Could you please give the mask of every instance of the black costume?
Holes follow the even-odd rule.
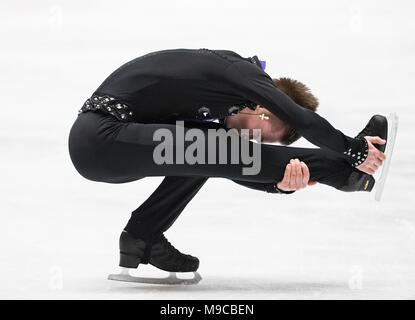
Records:
[[[317,114],[298,105],[275,86],[268,74],[263,71],[257,57],[244,58],[232,51],[200,49],[178,49],[153,52],[126,63],[111,74],[85,103],[71,130],[69,141],[70,154],[74,165],[81,175],[90,180],[114,183],[130,182],[148,176],[165,176],[164,180],[149,198],[133,213],[126,230],[138,237],[150,240],[158,239],[171,225],[209,177],[220,177],[230,179],[247,187],[273,193],[283,193],[276,186],[276,182],[282,179],[286,165],[294,157],[305,162],[310,170],[311,179],[345,191],[359,190],[350,188],[350,179],[359,180],[364,174],[353,168],[365,160],[367,153],[366,139],[347,137]],[[238,112],[245,107],[254,109],[258,104],[266,108],[282,120],[290,125],[321,149],[298,148],[268,145],[261,145],[261,171],[256,175],[242,175],[242,164],[182,164],[156,165],[151,154],[158,143],[152,140],[154,131],[165,127],[176,133],[175,120],[185,120],[185,130],[196,127],[203,129],[225,127],[223,122],[199,122],[215,118],[221,119]]]

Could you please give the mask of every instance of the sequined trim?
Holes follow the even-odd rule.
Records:
[[[106,113],[111,115],[115,117],[120,121],[129,122],[134,120],[134,113],[128,105],[124,103],[119,102],[115,98],[108,95],[93,95],[86,100],[82,107],[78,112],[78,114],[85,112],[92,111],[98,111]]]
[[[346,151],[343,153],[351,158],[353,162],[351,166],[356,167],[360,165],[367,159],[369,148],[366,138],[365,140],[363,137],[362,141],[364,141],[364,146],[363,151],[353,151],[352,148],[350,148]]]
[[[206,121],[210,121],[222,119],[236,114],[240,112],[243,109],[247,107],[253,110],[255,110],[257,105],[256,103],[244,103],[246,104],[232,105],[226,109],[225,113],[221,113],[213,115],[209,107],[207,106],[202,106],[198,108],[196,112],[195,119],[184,119],[187,120],[194,120],[203,122]]]

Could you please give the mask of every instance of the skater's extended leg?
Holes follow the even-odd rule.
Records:
[[[160,237],[174,222],[188,204],[204,184],[208,178],[204,177],[183,177],[171,176],[165,178],[158,187],[143,204],[134,211],[125,229],[135,236],[148,241],[153,241]]]
[[[176,146],[177,126],[170,124],[156,124],[122,123],[113,120],[111,116],[107,116],[95,113],[85,113],[80,115],[76,121],[70,136],[70,149],[74,164],[81,173],[89,179],[107,182],[126,182],[139,179],[144,176],[176,176],[199,177],[219,177],[237,180],[267,183],[276,183],[282,179],[286,166],[290,159],[297,158],[305,162],[310,170],[310,179],[340,189],[347,183],[348,178],[354,170],[341,155],[319,149],[297,148],[261,144],[260,172],[254,175],[244,175],[242,169],[248,167],[241,162],[221,164],[217,160],[215,164],[189,164],[185,162],[181,164],[156,164],[153,157],[154,148],[161,142],[153,140],[154,132],[160,129],[167,129],[173,134],[174,154]],[[227,159],[231,159],[232,153],[231,143],[226,143]],[[207,129],[200,128],[205,132],[204,138],[208,139]],[[184,149],[193,142],[185,141]],[[252,150],[254,143],[250,142],[249,146],[252,156]],[[215,154],[219,154],[219,143]],[[192,128],[185,127],[184,131],[186,132]],[[205,147],[209,143],[205,141]]]

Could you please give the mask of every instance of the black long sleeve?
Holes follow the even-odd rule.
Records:
[[[312,143],[322,148],[341,153],[352,154],[365,151],[365,141],[354,139],[345,135],[316,113],[298,105],[288,96],[276,87],[269,75],[262,70],[257,57],[245,58],[234,52],[227,50],[188,49],[180,48],[149,53],[126,63],[113,72],[97,89],[95,93],[101,96],[110,95],[116,99],[110,103],[123,103],[131,107],[131,117],[137,122],[148,123],[172,122],[184,119],[194,119],[201,120],[213,118],[223,118],[238,112],[245,107],[254,108],[258,104],[268,109],[279,118],[293,127]],[[344,156],[351,164],[356,160],[351,157]]]
[[[252,189],[269,193],[290,194],[294,193],[296,191],[284,191],[279,189],[276,185],[276,183],[263,183],[246,181],[236,180],[231,180],[234,182],[245,187]]]
[[[245,61],[230,63],[225,72],[226,76],[230,84],[234,86],[239,92],[243,96],[253,101],[267,109],[283,121],[287,123],[300,132],[304,138],[319,147],[342,153],[350,148],[353,150],[362,150],[364,146],[361,141],[352,138],[345,135],[340,131],[336,129],[326,120],[315,112],[302,107],[294,102],[290,97],[276,87],[269,75],[255,65]]]

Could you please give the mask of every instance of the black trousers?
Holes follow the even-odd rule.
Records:
[[[137,236],[147,240],[156,239],[171,226],[186,206],[200,189],[209,177],[218,177],[230,179],[243,185],[254,185],[256,189],[266,189],[260,187],[275,183],[282,180],[286,166],[290,159],[297,158],[306,163],[310,171],[310,180],[325,184],[340,189],[346,182],[353,169],[342,155],[316,148],[302,148],[278,146],[261,144],[261,168],[259,173],[255,175],[243,175],[242,168],[247,166],[241,163],[233,164],[174,164],[157,165],[153,159],[153,151],[155,146],[161,142],[153,141],[153,133],[160,128],[169,129],[175,136],[176,132],[176,124],[147,124],[131,122],[125,123],[119,121],[111,115],[95,112],[86,112],[79,115],[71,129],[69,137],[69,150],[72,162],[79,173],[84,177],[90,180],[111,183],[122,183],[134,181],[149,176],[166,176],[161,184],[146,201],[133,212],[126,229]],[[219,127],[217,123],[210,123],[198,124],[185,122],[185,131],[195,127],[205,130]],[[229,146],[227,150],[229,159],[232,151]],[[251,148],[253,143],[249,142]]]

